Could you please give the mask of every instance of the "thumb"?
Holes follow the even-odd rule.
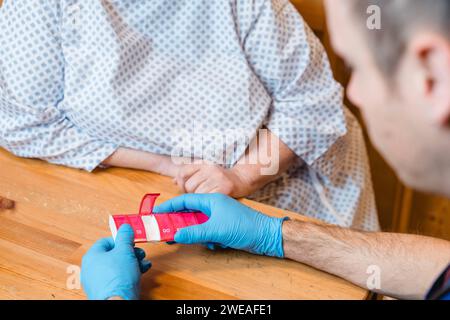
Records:
[[[182,244],[196,244],[200,243],[209,242],[207,238],[207,235],[205,231],[205,224],[201,224],[203,225],[197,225],[184,228],[181,229],[176,233],[174,238],[175,242]]]
[[[93,245],[92,246],[89,251],[91,253],[98,253],[107,252],[113,249],[114,247],[114,240],[111,238],[105,238],[98,241]]]
[[[115,241],[115,247],[130,246],[134,247],[134,232],[132,228],[129,224],[125,224],[120,227],[120,228],[117,233],[117,235]]]

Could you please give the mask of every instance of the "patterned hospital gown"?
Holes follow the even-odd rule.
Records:
[[[259,128],[268,128],[294,151],[301,159],[280,178],[256,193],[251,198],[336,224],[369,230],[379,229],[365,147],[360,126],[343,104],[343,90],[333,79],[328,60],[321,44],[288,0],[5,0],[0,12],[0,146],[21,157],[40,158],[52,163],[92,171],[117,149],[123,147],[168,155],[179,149],[191,156],[218,162],[217,154],[204,152],[207,148],[223,146],[224,166],[231,166],[244,154],[249,142]],[[179,141],[191,135],[194,147]],[[201,141],[202,148],[195,147]]]

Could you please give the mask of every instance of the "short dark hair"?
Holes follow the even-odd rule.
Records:
[[[366,27],[366,21],[368,17],[367,9],[374,4],[379,7],[381,11],[381,30],[371,30],[365,28],[368,35],[369,42],[377,62],[382,71],[386,73],[390,72],[397,67],[399,61],[405,50],[411,35],[420,27],[426,27],[442,34],[450,39],[450,0],[352,0],[353,10]]]

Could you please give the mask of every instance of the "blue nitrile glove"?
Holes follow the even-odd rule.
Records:
[[[141,273],[145,273],[150,269],[151,265],[150,261],[145,260],[145,251],[139,248],[134,248],[134,232],[130,225],[125,224],[119,229],[115,241],[111,238],[102,239],[95,243],[82,259],[81,278],[82,285],[89,299],[94,300],[105,300],[112,297],[120,297],[126,300],[135,300],[139,299]]]
[[[287,219],[269,217],[254,210],[227,196],[220,194],[186,194],[168,201],[159,206],[154,209],[154,213],[175,212],[186,210],[197,210],[207,214],[210,218],[205,224],[180,229],[175,236],[175,242],[183,244],[192,244],[215,243],[231,248],[243,250],[262,255],[273,256],[283,258],[284,256],[282,234],[282,227],[283,221]]]

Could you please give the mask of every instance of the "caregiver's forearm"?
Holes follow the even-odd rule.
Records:
[[[414,235],[383,233],[367,233],[331,226],[320,225],[292,220],[283,223],[283,244],[286,257],[338,276],[350,281],[361,287],[368,288],[367,281],[378,272],[380,277],[380,290],[369,288],[377,292],[398,298],[415,299],[423,299],[427,291],[434,281],[450,262],[450,242],[432,238]]]
[[[257,137],[257,143],[252,143],[245,154],[231,170],[235,172],[245,183],[250,189],[247,193],[250,194],[258,190],[267,184],[275,180],[285,172],[298,158],[292,150],[276,136],[267,130],[268,134]],[[276,150],[272,150],[275,145]],[[270,163],[266,163],[268,159]]]
[[[154,172],[165,176],[176,177],[177,169],[170,156],[161,155],[125,148],[119,148],[118,150],[102,163],[103,165],[144,170]]]

